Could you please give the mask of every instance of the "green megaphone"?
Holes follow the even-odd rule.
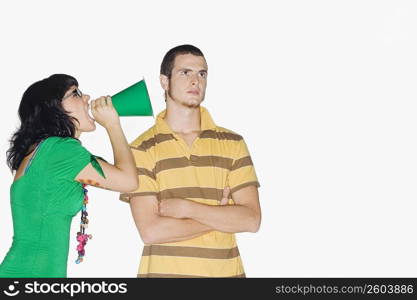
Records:
[[[153,111],[147,88],[146,84],[144,79],[112,96],[112,102],[119,116],[153,116]]]

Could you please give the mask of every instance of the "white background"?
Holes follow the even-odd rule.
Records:
[[[0,99],[1,111],[0,144],[2,156],[0,167],[0,261],[11,245],[13,231],[9,200],[9,188],[13,178],[6,165],[5,158],[9,138],[18,125],[17,109],[24,90],[32,83],[55,73],[66,73],[77,77],[82,91],[94,97],[114,93],[145,77],[156,113],[164,108],[163,93],[158,80],[160,63],[166,51],[179,44],[192,43],[203,50],[209,65],[209,81],[205,104],[218,124],[242,134],[250,149],[261,185],[260,194],[263,216],[261,230],[255,234],[238,234],[238,242],[248,277],[389,276],[417,276],[416,205],[417,157],[416,127],[417,37],[417,6],[415,1],[103,1],[14,1],[0,3]],[[95,237],[88,244],[86,261],[76,266],[76,239],[71,240],[68,277],[135,277],[143,245],[132,220],[128,205],[118,200],[117,193],[90,188],[90,231]],[[80,137],[87,149],[112,161],[111,147],[103,128]],[[122,125],[130,142],[155,122],[151,117],[123,118]],[[72,238],[78,229],[78,214],[72,225]]]

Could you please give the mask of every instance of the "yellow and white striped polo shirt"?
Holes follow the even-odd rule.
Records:
[[[260,186],[246,144],[241,136],[229,130],[216,126],[207,110],[201,106],[201,133],[190,148],[181,137],[172,131],[164,119],[166,111],[161,112],[157,117],[156,124],[130,144],[137,165],[139,180],[139,187],[135,192],[120,194],[120,199],[128,202],[130,197],[142,195],[156,195],[158,199],[177,198],[182,198],[210,205],[218,205],[222,197],[223,189],[228,185],[231,189],[232,193],[244,187],[251,185]],[[244,271],[234,234],[217,231],[212,231],[192,239],[178,242],[159,244],[145,245],[143,251],[138,273],[138,277],[245,277]],[[228,204],[234,204],[232,200]]]

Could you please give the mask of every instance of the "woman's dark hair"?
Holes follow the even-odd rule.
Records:
[[[161,64],[160,73],[161,74],[166,76],[171,79],[172,68],[173,69],[176,56],[186,54],[191,54],[196,56],[200,56],[204,57],[204,56],[201,50],[193,45],[186,44],[184,45],[177,46],[169,50],[165,55]]]
[[[21,124],[10,140],[10,147],[7,152],[7,164],[12,171],[17,170],[24,157],[33,151],[33,146],[37,144],[43,139],[54,136],[63,137],[74,137],[76,129],[74,123],[75,118],[69,116],[62,106],[62,99],[67,91],[73,86],[78,86],[78,82],[74,77],[63,74],[54,74],[49,77],[34,83],[24,93],[18,111]]]

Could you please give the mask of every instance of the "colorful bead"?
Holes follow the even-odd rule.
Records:
[[[76,249],[78,253],[78,257],[76,261],[75,260],[76,264],[77,264],[81,263],[85,254],[85,250],[84,247],[86,246],[88,239],[92,239],[92,235],[90,234],[88,235],[84,233],[86,228],[88,228],[88,224],[89,222],[88,217],[87,219],[88,214],[86,210],[86,206],[88,203],[88,198],[87,194],[88,190],[85,188],[86,184],[82,184],[84,195],[83,205],[81,211],[81,215],[80,230],[77,234],[76,238],[79,243]]]

